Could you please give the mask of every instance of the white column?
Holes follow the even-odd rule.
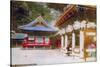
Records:
[[[68,45],[68,37],[69,36],[65,35],[65,49]]]
[[[63,48],[64,42],[64,37],[65,36],[61,35],[61,48]]]
[[[84,32],[82,31],[80,31],[80,57],[83,58],[84,56],[84,50],[83,52],[84,48]]]
[[[75,43],[75,33],[72,33],[72,55],[74,53]]]

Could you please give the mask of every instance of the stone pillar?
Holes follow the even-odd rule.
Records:
[[[69,36],[65,35],[65,49],[68,45],[68,37]]]
[[[83,58],[84,56],[84,32],[82,31],[80,31],[80,57]]]
[[[61,35],[61,48],[63,48],[64,42],[64,37],[65,36]]]
[[[75,33],[72,33],[72,54],[74,54],[75,42]]]

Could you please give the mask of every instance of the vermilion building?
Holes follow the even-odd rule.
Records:
[[[19,27],[19,30],[20,28],[22,32],[28,34],[28,38],[25,39],[23,45],[23,47],[39,47],[37,46],[44,47],[50,47],[50,42],[51,44],[50,39],[50,35],[52,35],[57,31],[54,29],[49,25],[47,23],[42,17],[43,16],[40,16],[38,17],[33,21],[28,24],[24,25]]]

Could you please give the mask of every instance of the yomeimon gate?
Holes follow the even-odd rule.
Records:
[[[28,38],[25,39],[23,45],[23,47],[35,47],[33,46],[37,47],[35,46],[41,46],[42,48],[42,46],[46,47],[50,47],[50,42],[51,44],[50,39],[50,37],[49,39],[50,35],[53,35],[56,31],[49,25],[47,23],[42,17],[43,16],[40,16],[38,17],[33,21],[28,24],[24,25],[19,27],[19,30],[20,28],[23,33],[27,33],[28,34]]]
[[[59,17],[56,21],[55,26],[59,28],[59,33],[58,31],[57,35],[60,35],[61,40],[61,44],[62,52],[66,53],[64,54],[68,53],[69,49],[68,49],[70,46],[71,50],[71,54],[74,56],[78,56],[82,58],[85,58],[85,61],[87,57],[95,57],[96,55],[96,7],[94,6],[87,6],[83,5],[85,6],[77,5],[66,5],[68,6],[64,8],[64,11],[60,17],[59,15]]]

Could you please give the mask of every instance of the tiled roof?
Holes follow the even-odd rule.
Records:
[[[56,31],[56,30],[52,28],[52,27],[48,25],[46,21],[40,16],[38,17],[33,21],[28,24],[21,26],[17,27],[20,29],[28,31],[48,31],[52,32]]]

